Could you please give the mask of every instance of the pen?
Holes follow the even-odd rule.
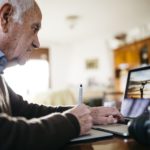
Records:
[[[79,91],[79,96],[78,103],[79,105],[83,103],[83,88],[82,84],[80,84]]]

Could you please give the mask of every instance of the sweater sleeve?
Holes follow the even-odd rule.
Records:
[[[42,149],[46,150],[49,149],[56,150],[62,148],[65,144],[69,142],[69,140],[79,135],[79,129],[80,131],[79,125],[75,117],[71,114],[65,114],[55,113],[36,119],[30,119],[28,120],[24,118],[20,117],[11,117],[5,114],[0,113],[0,118],[0,149],[3,150],[15,149],[16,150],[36,149],[38,150]]]
[[[10,100],[12,115],[15,116],[22,116],[28,119],[40,117],[53,113],[57,112],[61,112],[62,114],[62,112],[71,108],[73,107],[70,106],[66,106],[62,107],[62,106],[55,107],[49,106],[49,107],[42,105],[34,104],[26,102],[28,101],[23,100],[22,96],[21,96],[17,94],[8,86],[8,88]]]

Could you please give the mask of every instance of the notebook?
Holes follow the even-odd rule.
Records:
[[[127,80],[124,97],[123,101],[122,99],[121,107],[120,111],[122,115],[126,118],[126,121],[122,123],[113,124],[109,125],[99,125],[93,126],[93,129],[99,130],[112,133],[118,135],[125,137],[127,137],[129,136],[128,127],[127,125],[128,121],[133,119],[145,113],[149,113],[147,109],[150,104],[150,66],[145,66],[147,67],[142,67],[134,69],[129,70]]]
[[[78,137],[71,140],[70,143],[85,142],[91,140],[101,139],[111,137],[114,135],[111,133],[109,133],[105,132],[92,129],[91,129],[89,133],[89,134],[81,136]]]

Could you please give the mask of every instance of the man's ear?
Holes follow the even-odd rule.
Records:
[[[4,33],[8,32],[9,25],[13,12],[13,8],[11,4],[7,3],[3,5],[0,9],[0,21],[3,32],[6,32]]]

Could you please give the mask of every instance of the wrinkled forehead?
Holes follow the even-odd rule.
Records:
[[[35,11],[37,11],[42,18],[42,14],[40,9],[37,3],[35,1],[34,3],[34,7]]]
[[[42,15],[41,11],[37,3],[35,1],[33,6],[34,7],[32,7],[28,10],[25,12],[29,13],[27,12],[32,13],[35,15],[38,15],[41,19]],[[31,14],[30,13],[30,15],[31,15]]]
[[[33,7],[32,7],[24,13],[25,21],[27,21],[31,20],[33,22],[41,23],[42,18],[42,14],[40,9],[36,2],[35,2]]]

